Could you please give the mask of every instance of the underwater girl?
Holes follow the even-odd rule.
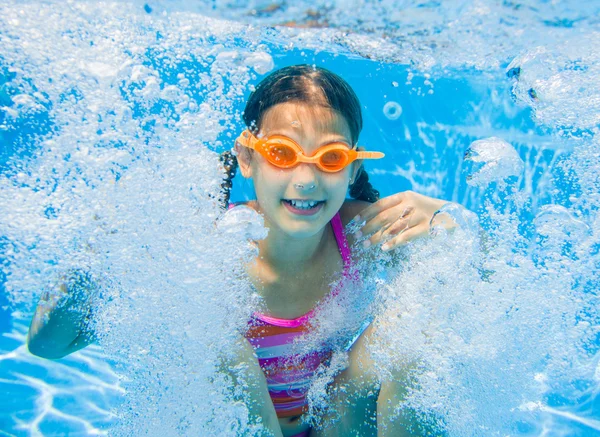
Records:
[[[417,427],[408,413],[398,416],[393,407],[403,398],[406,388],[402,375],[382,381],[377,375],[366,346],[375,329],[365,315],[365,324],[346,342],[347,364],[335,377],[330,386],[331,411],[336,411],[337,419],[326,421],[327,426],[313,427],[305,418],[309,408],[307,393],[314,375],[331,360],[331,351],[322,347],[289,360],[295,340],[311,330],[315,309],[334,292],[330,286],[332,277],[353,277],[353,265],[359,263],[363,252],[350,253],[355,244],[391,253],[406,242],[428,233],[432,216],[447,202],[408,191],[381,198],[369,182],[362,160],[383,158],[383,153],[365,149],[357,144],[363,123],[360,102],[351,87],[339,76],[323,68],[306,65],[294,65],[272,72],[257,86],[248,99],[243,115],[247,129],[238,136],[232,151],[220,155],[229,179],[223,185],[224,208],[234,208],[228,203],[231,180],[239,167],[243,177],[252,179],[257,199],[243,203],[263,217],[268,236],[258,242],[258,258],[246,268],[261,302],[261,311],[253,314],[235,360],[245,363],[250,410],[264,426],[266,435],[285,436],[397,436],[420,435]],[[90,312],[78,291],[94,285],[83,273],[65,279],[63,291],[75,305],[80,305],[79,319],[63,305],[49,313],[52,302],[39,302],[27,337],[29,350],[39,356],[56,360],[93,342],[93,334],[82,327]],[[344,233],[350,222],[360,224],[356,233]]]

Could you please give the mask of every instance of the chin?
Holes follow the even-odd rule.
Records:
[[[290,219],[288,216],[281,223],[282,229],[291,237],[295,239],[304,239],[313,237],[323,230],[329,223],[335,213],[332,213],[330,218],[327,211],[323,211],[324,214],[316,220],[308,221]]]
[[[290,229],[291,234],[290,235],[296,238],[301,239],[308,238],[312,237],[322,231],[325,226],[326,228],[328,221],[323,223],[315,223],[309,226],[300,226]]]

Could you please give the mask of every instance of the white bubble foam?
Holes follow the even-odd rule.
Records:
[[[263,217],[250,207],[245,205],[237,205],[227,211],[223,217],[218,223],[218,227],[221,232],[235,234],[238,239],[262,240],[267,237],[268,231],[264,226],[264,221]]]
[[[600,32],[587,32],[583,34],[575,34],[570,38],[550,46],[542,45],[532,49],[513,59],[507,69],[514,82],[513,89],[514,96],[522,103],[533,108],[537,120],[542,124],[564,130],[577,129],[597,129],[600,125],[600,87],[597,78],[600,73],[600,65],[597,48],[600,43]]]
[[[166,428],[199,435],[218,435],[224,422],[237,423],[229,435],[252,434],[258,427],[244,402],[233,402],[228,388],[232,377],[218,364],[236,355],[236,342],[256,301],[243,266],[255,253],[237,234],[220,233],[215,222],[223,214],[216,200],[223,177],[217,154],[208,146],[235,116],[229,109],[234,99],[242,96],[251,76],[247,68],[239,69],[239,60],[211,42],[181,40],[189,29],[205,29],[224,42],[240,37],[240,26],[230,25],[219,31],[219,22],[209,23],[200,16],[172,16],[169,21],[148,22],[129,4],[85,4],[48,8],[33,3],[18,8],[0,7],[2,16],[18,18],[26,30],[44,29],[43,39],[27,31],[17,34],[3,26],[3,62],[23,69],[10,85],[23,91],[13,104],[15,108],[30,107],[38,100],[31,87],[46,96],[51,105],[41,107],[54,128],[36,143],[32,158],[16,162],[16,167],[1,175],[0,227],[6,246],[2,246],[3,268],[10,278],[5,284],[13,303],[30,310],[43,290],[52,289],[60,276],[70,269],[84,269],[95,278],[103,292],[96,306],[95,328],[104,350],[122,364],[118,369],[127,392],[118,423],[110,435],[129,434],[133,428],[140,434],[155,435]],[[201,105],[190,105],[192,92],[167,73],[171,67],[194,61],[200,71],[205,58],[225,52],[193,79],[203,85]],[[211,397],[198,398],[197,393],[211,393]],[[250,228],[251,236],[256,237],[256,227]]]
[[[245,59],[245,64],[250,67],[254,69],[257,73],[263,75],[271,71],[274,67],[274,63],[273,59],[271,55],[265,52],[255,52],[247,55]]]

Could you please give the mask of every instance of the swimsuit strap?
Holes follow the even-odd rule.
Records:
[[[331,222],[336,241],[342,257],[344,264],[344,276],[347,275],[351,265],[351,258],[350,251],[346,237],[343,230],[343,226],[339,212],[332,218]]]

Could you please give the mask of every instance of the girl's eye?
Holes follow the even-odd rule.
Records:
[[[290,147],[283,145],[270,145],[268,149],[268,154],[275,162],[279,162],[283,163],[290,162],[294,161],[295,157],[295,153]]]
[[[325,166],[337,166],[346,161],[346,155],[342,152],[337,150],[333,150],[327,152],[321,156],[321,163]]]

